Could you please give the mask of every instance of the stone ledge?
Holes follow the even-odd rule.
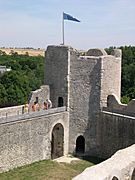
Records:
[[[45,110],[43,110],[36,112],[32,112],[25,114],[20,115],[16,116],[18,115],[14,116],[5,118],[0,118],[0,124],[3,124],[17,121],[24,120],[28,119],[33,118],[39,117],[52,114],[57,113],[63,112],[66,111],[66,107],[64,106],[65,107],[54,108],[43,111]]]
[[[87,168],[79,175],[72,179],[75,180],[112,180],[114,177],[119,180],[127,180],[129,179],[134,180],[134,176],[135,170],[134,171],[135,165],[135,145],[133,145],[129,147],[118,151],[110,158],[107,160],[95,166],[88,168]]]

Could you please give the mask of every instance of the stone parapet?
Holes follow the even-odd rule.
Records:
[[[95,166],[85,169],[81,174],[74,178],[72,179],[75,180],[134,180],[135,178],[135,145],[133,145],[125,149],[120,150],[113,155],[112,157],[105,161]]]
[[[5,118],[9,117],[19,115],[23,113],[23,109],[24,105],[19,105],[21,106],[15,106],[3,108],[0,108],[0,118],[4,118],[7,117]]]
[[[113,113],[117,113],[130,116],[134,116],[135,118],[135,99],[133,99],[127,104],[122,104],[119,100],[116,95],[112,94],[113,95],[109,95],[107,98],[107,107],[104,107],[103,110],[108,111]]]
[[[66,111],[66,107],[61,107],[57,108],[52,108],[47,110],[43,110],[35,112],[32,112],[24,114],[13,116],[4,118],[0,118],[0,124],[3,124],[13,122],[24,120],[24,121],[27,120],[31,119],[32,118],[43,117],[41,116],[49,115],[62,112]]]

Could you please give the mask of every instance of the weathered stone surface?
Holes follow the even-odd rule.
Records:
[[[41,86],[41,88],[36,90],[37,91],[32,91],[30,95],[28,105],[29,103],[29,112],[33,111],[32,110],[32,106],[34,103],[35,102],[38,100],[38,104],[39,104],[41,109],[45,108],[44,107],[44,101],[45,103],[46,99],[50,99],[50,89],[48,85],[43,85],[45,86]]]
[[[14,116],[19,115],[23,113],[23,109],[24,105],[19,105],[21,106],[17,106],[2,108],[0,108],[0,118],[2,118]]]
[[[68,113],[64,111],[65,112],[60,112],[51,114],[35,113],[35,117],[34,115],[29,116],[29,118],[27,114],[27,119],[24,115],[23,119],[18,120],[14,119],[14,121],[10,122],[10,121],[0,124],[0,172],[8,170],[12,168],[32,163],[33,162],[45,159],[50,159],[51,157],[51,151],[52,131],[54,126],[59,123],[63,126],[64,130],[64,154],[68,154],[68,133],[69,135],[68,129],[69,131],[68,124]]]
[[[96,48],[97,49],[89,49],[86,54],[88,56],[106,56],[107,54],[105,50],[104,49],[100,49]]]
[[[107,106],[107,99],[108,95],[113,94],[115,94],[118,98],[120,101],[121,93],[121,60],[120,58],[116,58],[113,56],[108,56],[110,55],[102,57],[102,61],[101,74],[101,93],[100,97],[101,101],[100,104],[101,108]]]
[[[119,99],[116,95],[112,94],[113,95],[108,95],[107,100],[107,107],[104,107],[103,110],[117,113],[121,114],[135,117],[135,99],[133,99],[127,104],[122,104]]]
[[[113,52],[112,50],[111,55],[115,56],[117,58],[121,58],[122,57],[122,53],[121,49],[113,49]]]
[[[107,96],[113,93],[117,95],[120,99],[121,77],[121,59],[109,55],[102,49],[93,49],[88,51],[86,56],[79,56],[78,52],[71,47],[63,46],[49,46],[47,49],[45,61],[45,81],[46,85],[49,82],[52,100],[53,103],[56,107],[58,104],[58,97],[62,97],[64,101],[64,105],[66,105],[69,112],[69,132],[70,130],[69,137],[70,141],[69,146],[69,152],[75,153],[76,149],[76,140],[78,136],[82,135],[85,139],[85,153],[88,154],[96,155],[97,148],[96,139],[96,126],[98,125],[96,119],[97,113],[105,106],[107,106]]]
[[[58,98],[61,97],[63,98],[63,105],[65,106],[67,105],[68,93],[68,77],[69,71],[68,71],[70,60],[68,51],[69,47],[65,46],[48,46],[46,53],[45,60],[45,85],[49,85],[50,89],[50,98],[53,103],[54,108],[55,107],[58,107]]]
[[[134,145],[122,150],[120,150],[107,160],[95,166],[90,167],[85,170],[79,175],[76,177],[72,179],[74,180],[115,180],[134,180],[135,176],[134,167],[135,169],[135,145]],[[114,178],[115,177],[117,178]]]
[[[101,83],[100,79],[101,69],[101,62],[102,64],[100,57],[88,57],[88,56],[81,58],[76,55],[76,52],[72,51],[71,50],[70,61],[70,73],[69,80],[70,78],[69,85],[69,98],[70,96],[69,103],[69,116],[70,120],[69,125],[69,135],[70,141],[69,146],[69,150],[72,154],[76,152],[76,141],[78,137],[78,136],[82,135],[85,139],[85,153],[94,153],[95,151],[95,127],[95,114],[100,108],[100,91]]]
[[[135,117],[128,116],[105,111],[102,112],[98,114],[96,122],[97,122],[96,135],[97,153],[98,157],[107,158],[114,154],[117,150],[125,148],[135,143],[135,121]]]

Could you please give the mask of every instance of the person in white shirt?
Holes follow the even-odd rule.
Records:
[[[52,103],[50,99],[48,99],[46,100],[47,104],[47,109],[53,108],[52,107]]]

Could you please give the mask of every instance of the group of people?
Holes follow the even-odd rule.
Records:
[[[52,103],[50,99],[46,99],[46,102],[45,100],[43,110],[46,110],[52,108]],[[32,106],[32,110],[33,112],[38,111],[42,110],[41,109],[41,105],[39,103],[35,102],[34,103]]]
[[[40,111],[41,107],[39,103],[35,102],[34,103],[32,106],[32,110],[33,112],[38,111]]]

